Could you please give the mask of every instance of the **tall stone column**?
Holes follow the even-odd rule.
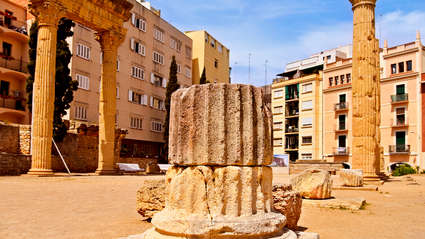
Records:
[[[379,42],[375,36],[375,8],[376,0],[349,0],[352,3],[354,16],[353,25],[353,43],[352,84],[353,100],[353,128],[352,163],[353,169],[359,169],[363,170],[363,175],[368,178],[377,178],[380,173],[381,154],[380,141],[380,90],[379,59]]]
[[[144,239],[178,239],[191,238],[208,239],[255,238],[296,239],[296,234],[283,228],[287,220],[284,215],[272,212],[272,169],[268,166],[272,161],[271,132],[271,114],[263,99],[261,89],[249,85],[206,84],[178,90],[172,97],[170,119],[169,159],[173,166],[166,173],[166,207],[152,218],[152,223],[155,227],[144,234]]]
[[[112,31],[97,33],[97,40],[99,41],[103,54],[103,59],[101,81],[99,107],[99,157],[98,168],[95,172],[100,175],[108,174],[112,174],[115,172],[114,167],[114,154],[115,128],[116,106],[116,81],[117,59],[117,55],[118,47],[121,43],[124,37],[123,34]]]
[[[60,18],[61,10],[60,6],[51,2],[46,2],[41,6],[33,7],[30,5],[31,11],[36,15],[39,22],[38,38],[37,43],[37,51],[35,73],[35,79],[33,89],[32,130],[32,165],[29,174],[38,175],[47,175],[53,173],[51,165],[51,153],[53,129],[53,120],[55,93],[55,80],[56,58],[57,28],[58,22]]]

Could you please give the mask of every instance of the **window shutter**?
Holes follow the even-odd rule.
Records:
[[[150,100],[150,106],[153,107],[154,103],[153,105],[154,101],[153,103],[153,97],[151,95]]]
[[[144,97],[144,99],[143,104],[146,105],[148,104],[148,99],[147,95],[142,96]]]
[[[163,83],[162,87],[165,88],[166,88],[167,84],[167,79],[165,78],[164,77],[162,83]]]
[[[143,46],[139,43],[137,48],[138,54],[143,55],[143,48],[142,50]]]
[[[154,73],[151,73],[151,82],[153,85],[155,81],[155,77]]]
[[[131,45],[130,43],[131,47],[131,50],[135,50],[135,42],[134,38],[131,38],[130,41]]]
[[[133,99],[133,91],[131,90],[129,90],[129,98],[128,96],[129,101],[132,101]]]
[[[132,24],[135,25],[136,19],[136,17],[134,13],[132,13]]]

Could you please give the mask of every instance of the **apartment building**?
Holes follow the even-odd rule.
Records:
[[[122,152],[123,156],[142,157],[161,157],[161,146],[165,143],[163,135],[163,124],[165,117],[165,107],[164,103],[166,88],[169,76],[169,69],[173,55],[178,65],[178,82],[181,87],[189,87],[192,83],[192,40],[162,18],[159,10],[152,7],[149,2],[137,0],[129,0],[134,6],[131,19],[123,25],[128,29],[126,38],[118,50],[116,95],[117,101],[116,123],[119,128],[128,129],[128,134],[122,144]],[[84,123],[90,125],[97,125],[99,117],[99,97],[102,57],[99,43],[95,39],[95,31],[77,23],[74,29],[74,35],[69,41],[73,56],[70,64],[72,77],[79,82],[79,89],[74,94],[74,100],[66,118],[75,123]]]
[[[27,29],[27,10],[25,6],[14,1],[6,0],[0,0],[0,121],[23,124],[30,124],[30,115],[26,105],[26,93],[25,95],[26,80],[29,76],[27,67],[28,61],[28,41],[29,39]]]
[[[193,40],[193,49],[192,56],[193,62],[192,73],[193,77],[192,80],[193,84],[199,84],[201,77],[205,69],[206,80],[212,83],[230,83],[230,73],[229,62],[230,50],[227,48],[206,31],[202,30],[198,31],[188,31],[184,33]]]
[[[273,137],[274,151],[274,155],[289,155],[289,159],[293,162],[297,160],[322,160],[323,141],[322,134],[323,124],[321,115],[323,106],[322,101],[322,89],[323,85],[322,78],[323,64],[326,62],[335,62],[341,58],[347,58],[351,53],[351,46],[345,46],[315,54],[308,58],[287,64],[286,68],[284,73],[278,75],[278,78],[273,81],[272,88]]]
[[[381,71],[381,124],[380,128],[381,138],[381,144],[384,150],[384,164],[386,171],[393,165],[400,162],[409,163],[411,166],[425,168],[424,155],[425,150],[423,136],[425,132],[424,106],[425,102],[425,60],[424,47],[421,42],[420,34],[418,32],[416,41],[392,47],[388,47],[387,41],[380,53]],[[324,120],[324,158],[330,162],[342,162],[351,165],[352,125],[352,109],[350,103],[352,98],[351,83],[352,62],[351,58],[345,58],[325,65],[323,77],[324,81],[324,110],[323,114]]]

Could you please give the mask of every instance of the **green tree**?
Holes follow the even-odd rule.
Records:
[[[71,20],[63,18],[60,21],[58,25],[57,38],[56,61],[55,88],[55,94],[53,128],[53,134],[56,141],[62,141],[66,134],[68,129],[61,118],[67,114],[66,110],[70,109],[70,104],[73,100],[73,92],[78,89],[78,81],[74,81],[70,75],[69,63],[70,63],[72,56],[69,47],[69,45],[66,40],[69,37],[73,36],[72,27],[76,26]],[[30,28],[29,51],[29,55],[30,61],[28,65],[29,75],[26,85],[26,90],[28,94],[28,108],[32,113],[33,83],[34,85],[37,48],[38,30],[38,23],[36,20]]]
[[[166,116],[164,124],[164,130],[165,148],[164,152],[166,156],[168,153],[168,149],[169,129],[170,109],[171,103],[171,97],[174,92],[180,88],[180,85],[178,84],[177,73],[177,64],[174,56],[173,55],[172,60],[170,67],[169,80],[167,84],[166,91],[165,106],[166,112]]]
[[[200,83],[198,84],[205,84],[210,82],[208,80],[207,82],[206,75],[206,70],[204,66],[204,68],[200,79]]]

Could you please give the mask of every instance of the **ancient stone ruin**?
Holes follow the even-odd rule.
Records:
[[[272,212],[272,170],[268,165],[272,162],[271,135],[271,113],[267,109],[260,89],[246,85],[209,84],[197,85],[176,91],[172,97],[170,129],[169,157],[173,167],[168,170],[166,177],[166,202],[164,210],[156,214],[152,220],[153,228],[144,234],[144,239],[164,238],[297,238],[295,233],[284,228],[286,221],[285,215]]]

